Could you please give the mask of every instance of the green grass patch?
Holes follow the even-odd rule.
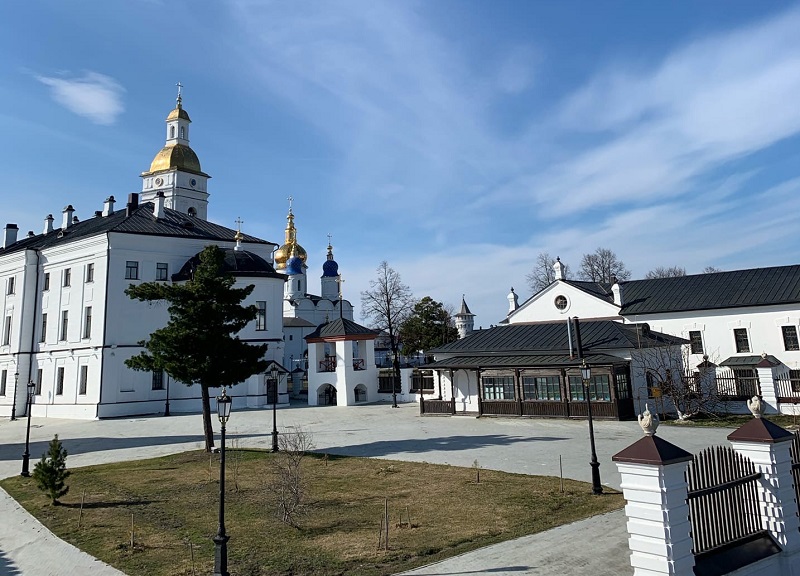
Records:
[[[753,418],[753,415],[734,415],[730,414],[717,416],[705,414],[701,414],[687,421],[682,421],[675,419],[667,419],[662,421],[663,424],[672,425],[682,427],[713,427],[738,428]],[[792,415],[779,414],[777,415],[766,415],[764,418],[784,428],[791,430],[796,430],[800,424],[800,417]]]
[[[624,501],[618,492],[593,497],[589,484],[566,480],[561,493],[559,478],[531,476],[481,470],[479,483],[475,483],[475,469],[374,459],[309,455],[303,462],[303,471],[308,483],[308,510],[296,529],[281,522],[272,504],[268,484],[273,475],[274,454],[254,450],[226,451],[226,526],[229,536],[229,568],[232,576],[297,575],[382,575],[396,573],[497,542],[537,532],[621,507]],[[217,531],[219,456],[197,451],[154,459],[73,469],[68,482],[71,492],[52,507],[30,479],[16,477],[1,481],[2,487],[58,536],[132,576],[182,576],[212,573],[214,549],[211,539]],[[378,534],[387,496],[390,515],[389,550],[378,549]],[[134,545],[131,549],[131,520],[134,524]],[[85,490],[82,516],[79,505]]]

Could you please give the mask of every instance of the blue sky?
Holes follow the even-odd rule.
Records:
[[[800,205],[800,4],[787,2],[491,1],[483,0],[263,2],[252,0],[186,1],[53,1],[4,3],[0,11],[0,204],[3,220],[40,233],[44,217],[72,203],[81,218],[89,217],[111,193],[119,200],[141,188],[139,176],[163,144],[165,116],[174,105],[176,81],[184,85],[184,106],[193,119],[191,144],[211,179],[209,219],[231,227],[240,215],[247,233],[282,243],[288,196],[293,196],[299,240],[309,253],[310,288],[315,289],[330,232],[348,298],[356,304],[382,259],[398,270],[416,294],[458,305],[463,292],[479,325],[488,326],[504,318],[510,286],[526,299],[525,276],[542,250],[577,268],[581,255],[601,247],[613,249],[638,279],[653,267],[679,265],[696,274],[709,264],[726,270],[800,262],[797,217]]]

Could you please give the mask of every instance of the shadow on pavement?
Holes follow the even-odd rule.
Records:
[[[7,556],[1,549],[0,551],[0,574],[7,576],[21,576],[22,573],[16,566]]]
[[[482,448],[492,446],[508,445],[522,443],[561,441],[570,439],[565,437],[526,437],[502,435],[478,435],[474,436],[452,436],[431,438],[379,441],[348,446],[332,446],[319,451],[350,456],[361,456],[372,457],[385,456],[400,453],[422,453],[434,451],[458,451]]]
[[[60,438],[69,455],[76,455],[95,452],[142,447],[190,443],[193,442],[204,443],[204,437],[201,433],[196,435],[129,437],[118,437],[114,438],[96,437],[70,439],[66,438]],[[6,444],[0,447],[0,461],[8,461],[21,460],[26,445],[22,442],[14,444]],[[31,442],[30,449],[31,467],[48,449],[50,440]],[[230,446],[230,442],[238,437],[249,438],[268,436],[270,434],[228,434],[226,443]],[[215,435],[215,442],[220,441]]]

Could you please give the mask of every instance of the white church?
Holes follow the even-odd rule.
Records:
[[[58,220],[48,213],[41,232],[20,236],[16,224],[6,224],[0,250],[0,304],[4,319],[0,333],[0,418],[26,414],[28,385],[33,389],[33,416],[93,419],[138,414],[200,411],[200,389],[171,381],[167,373],[142,373],[127,368],[123,362],[143,349],[137,344],[168,321],[167,307],[132,300],[123,293],[129,285],[145,282],[179,282],[189,279],[199,253],[211,243],[225,250],[225,270],[237,278],[237,284],[256,286],[246,303],[258,307],[258,317],[238,335],[250,343],[267,345],[266,359],[279,365],[278,403],[284,404],[308,390],[309,404],[344,404],[380,400],[374,364],[374,332],[353,322],[353,305],[341,296],[342,280],[329,238],[327,257],[322,266],[320,296],[309,292],[307,254],[298,241],[290,199],[284,245],[279,245],[241,232],[208,221],[209,178],[189,144],[190,119],[179,92],[176,105],[166,118],[166,139],[142,177],[142,193],[130,194],[123,206],[110,196],[93,212],[80,218],[72,205],[65,206]],[[267,405],[267,374],[257,374],[229,390],[239,406],[258,407]],[[342,336],[334,334],[341,323],[347,323]],[[347,351],[336,342],[347,339]]]

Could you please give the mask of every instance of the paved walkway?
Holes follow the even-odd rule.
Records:
[[[417,405],[402,405],[396,410],[385,404],[346,408],[293,406],[278,409],[278,428],[300,426],[311,432],[317,449],[339,454],[471,466],[476,459],[483,468],[526,474],[558,475],[560,455],[565,477],[590,482],[588,436],[586,422],[549,419],[503,419],[459,417],[419,417]],[[484,574],[517,576],[550,574],[607,576],[633,574],[629,564],[624,512],[619,511],[472,552],[407,573],[429,575]],[[203,447],[201,416],[181,415],[167,418],[157,416],[96,421],[33,418],[31,433],[31,466],[39,458],[56,432],[68,451],[69,468],[109,462],[148,458]],[[0,490],[0,575],[51,576],[82,574],[117,576],[122,574],[58,539]],[[636,422],[597,422],[594,427],[603,483],[619,489],[620,479],[610,457],[642,436]],[[241,446],[268,448],[270,444],[271,412],[266,410],[235,410],[228,425],[228,437],[238,437]],[[19,474],[24,447],[25,419],[14,422],[0,420],[0,478]],[[658,435],[693,453],[709,444],[724,444],[730,429],[689,429],[661,427]]]

